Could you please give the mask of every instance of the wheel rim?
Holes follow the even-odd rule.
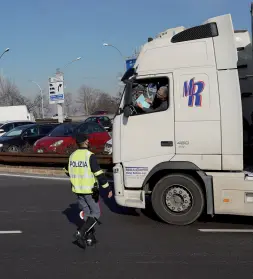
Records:
[[[11,152],[18,152],[18,148],[16,146],[12,146],[8,148],[8,151]]]
[[[193,199],[191,194],[186,188],[181,185],[173,185],[166,190],[164,194],[164,204],[167,210],[168,210],[175,214],[184,214],[188,212],[192,207],[193,203]]]

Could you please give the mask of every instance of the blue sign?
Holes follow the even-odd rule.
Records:
[[[60,94],[58,95],[50,95],[50,100],[53,101],[60,100],[64,100],[64,94]]]
[[[51,77],[53,78],[49,78],[49,103],[51,104],[60,103],[64,103],[64,92],[63,77]]]
[[[130,70],[128,69],[133,68],[135,63],[137,59],[135,58],[131,58],[133,59],[127,59],[126,62],[126,70]]]

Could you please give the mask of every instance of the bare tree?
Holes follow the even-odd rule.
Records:
[[[64,98],[64,113],[68,116],[72,115],[73,113],[73,97],[72,93],[67,92],[63,95],[65,95]]]
[[[123,93],[119,91],[116,95],[116,97],[114,97],[114,99],[117,104],[117,106],[118,106],[121,100]]]
[[[81,104],[83,112],[88,115],[97,109],[97,102],[99,98],[100,93],[99,90],[83,85],[80,89],[79,92],[79,96],[77,100],[77,103]]]
[[[79,95],[79,96],[77,100],[77,103],[81,104],[81,108],[84,113],[88,115],[97,110],[105,110],[109,112],[110,113],[115,113],[118,107],[120,99],[120,96],[112,96],[107,93],[101,91],[97,89],[95,89],[84,85],[80,88]]]
[[[118,106],[118,102],[117,102],[116,98],[106,93],[101,93],[97,102],[97,110],[105,110],[109,112],[110,113],[115,113]]]
[[[8,79],[1,77],[0,78],[0,105],[3,106],[25,105],[26,105],[29,111],[33,113],[34,117],[37,118],[42,116],[41,106],[42,100],[41,95],[39,94],[35,96],[34,100],[32,100],[22,95],[17,87],[13,82]],[[44,96],[43,98],[44,104],[44,109],[45,113],[51,112],[50,111],[48,99]]]
[[[105,110],[111,113],[115,113],[119,103],[121,97],[119,93],[116,97],[108,94],[99,90],[84,85],[80,88],[78,97],[76,101],[77,102],[73,102],[73,96],[70,92],[65,94],[65,100],[64,107],[65,111],[68,116],[76,114],[80,109],[84,113],[88,115],[97,110]],[[0,77],[0,105],[3,106],[22,105],[26,105],[29,111],[32,112],[35,118],[42,118],[42,99],[40,94],[37,94],[34,99],[27,98],[21,95],[18,88],[13,82],[6,78]],[[51,114],[51,110],[47,96],[43,96],[43,106],[45,115]],[[79,106],[75,104],[79,104],[80,108]]]
[[[20,105],[24,105],[27,100],[26,98],[21,95],[16,85],[8,79],[6,79],[2,77],[0,77],[0,104],[3,106]]]
[[[35,96],[34,100],[29,100],[29,103],[26,104],[28,108],[31,112],[33,112],[35,118],[42,118],[42,98],[40,94],[39,94]],[[52,109],[50,107],[49,100],[44,94],[43,97],[43,105],[44,115],[46,116],[51,113]]]

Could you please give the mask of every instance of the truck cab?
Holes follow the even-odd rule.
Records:
[[[253,111],[252,84],[249,73],[252,69],[252,48],[248,31],[234,31],[231,14],[210,18],[201,25],[190,28],[178,27],[167,30],[143,46],[134,67],[126,72],[121,80],[126,84],[123,96],[113,124],[113,150],[115,197],[117,203],[122,206],[138,208],[146,208],[145,197],[150,194],[154,211],[165,222],[177,225],[188,225],[198,219],[203,212],[211,215],[218,214],[229,214],[253,216],[253,184],[250,173],[245,173],[243,129],[243,118],[250,122],[251,108]],[[162,110],[159,109],[158,91],[162,86],[168,89],[168,98]],[[150,110],[141,108],[137,101],[152,97]]]

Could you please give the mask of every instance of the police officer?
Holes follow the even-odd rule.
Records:
[[[112,191],[106,178],[97,161],[96,156],[92,152],[88,150],[89,146],[89,140],[87,135],[83,134],[77,134],[76,138],[76,142],[78,146],[78,149],[70,155],[68,166],[65,170],[66,174],[70,177],[70,179],[72,186],[72,192],[76,194],[79,206],[83,214],[82,218],[83,222],[82,226],[78,228],[75,237],[79,240],[85,241],[88,244],[93,244],[96,240],[94,234],[94,225],[97,223],[101,213],[99,203],[99,191],[98,184],[104,188],[108,188],[108,198],[112,198]]]

